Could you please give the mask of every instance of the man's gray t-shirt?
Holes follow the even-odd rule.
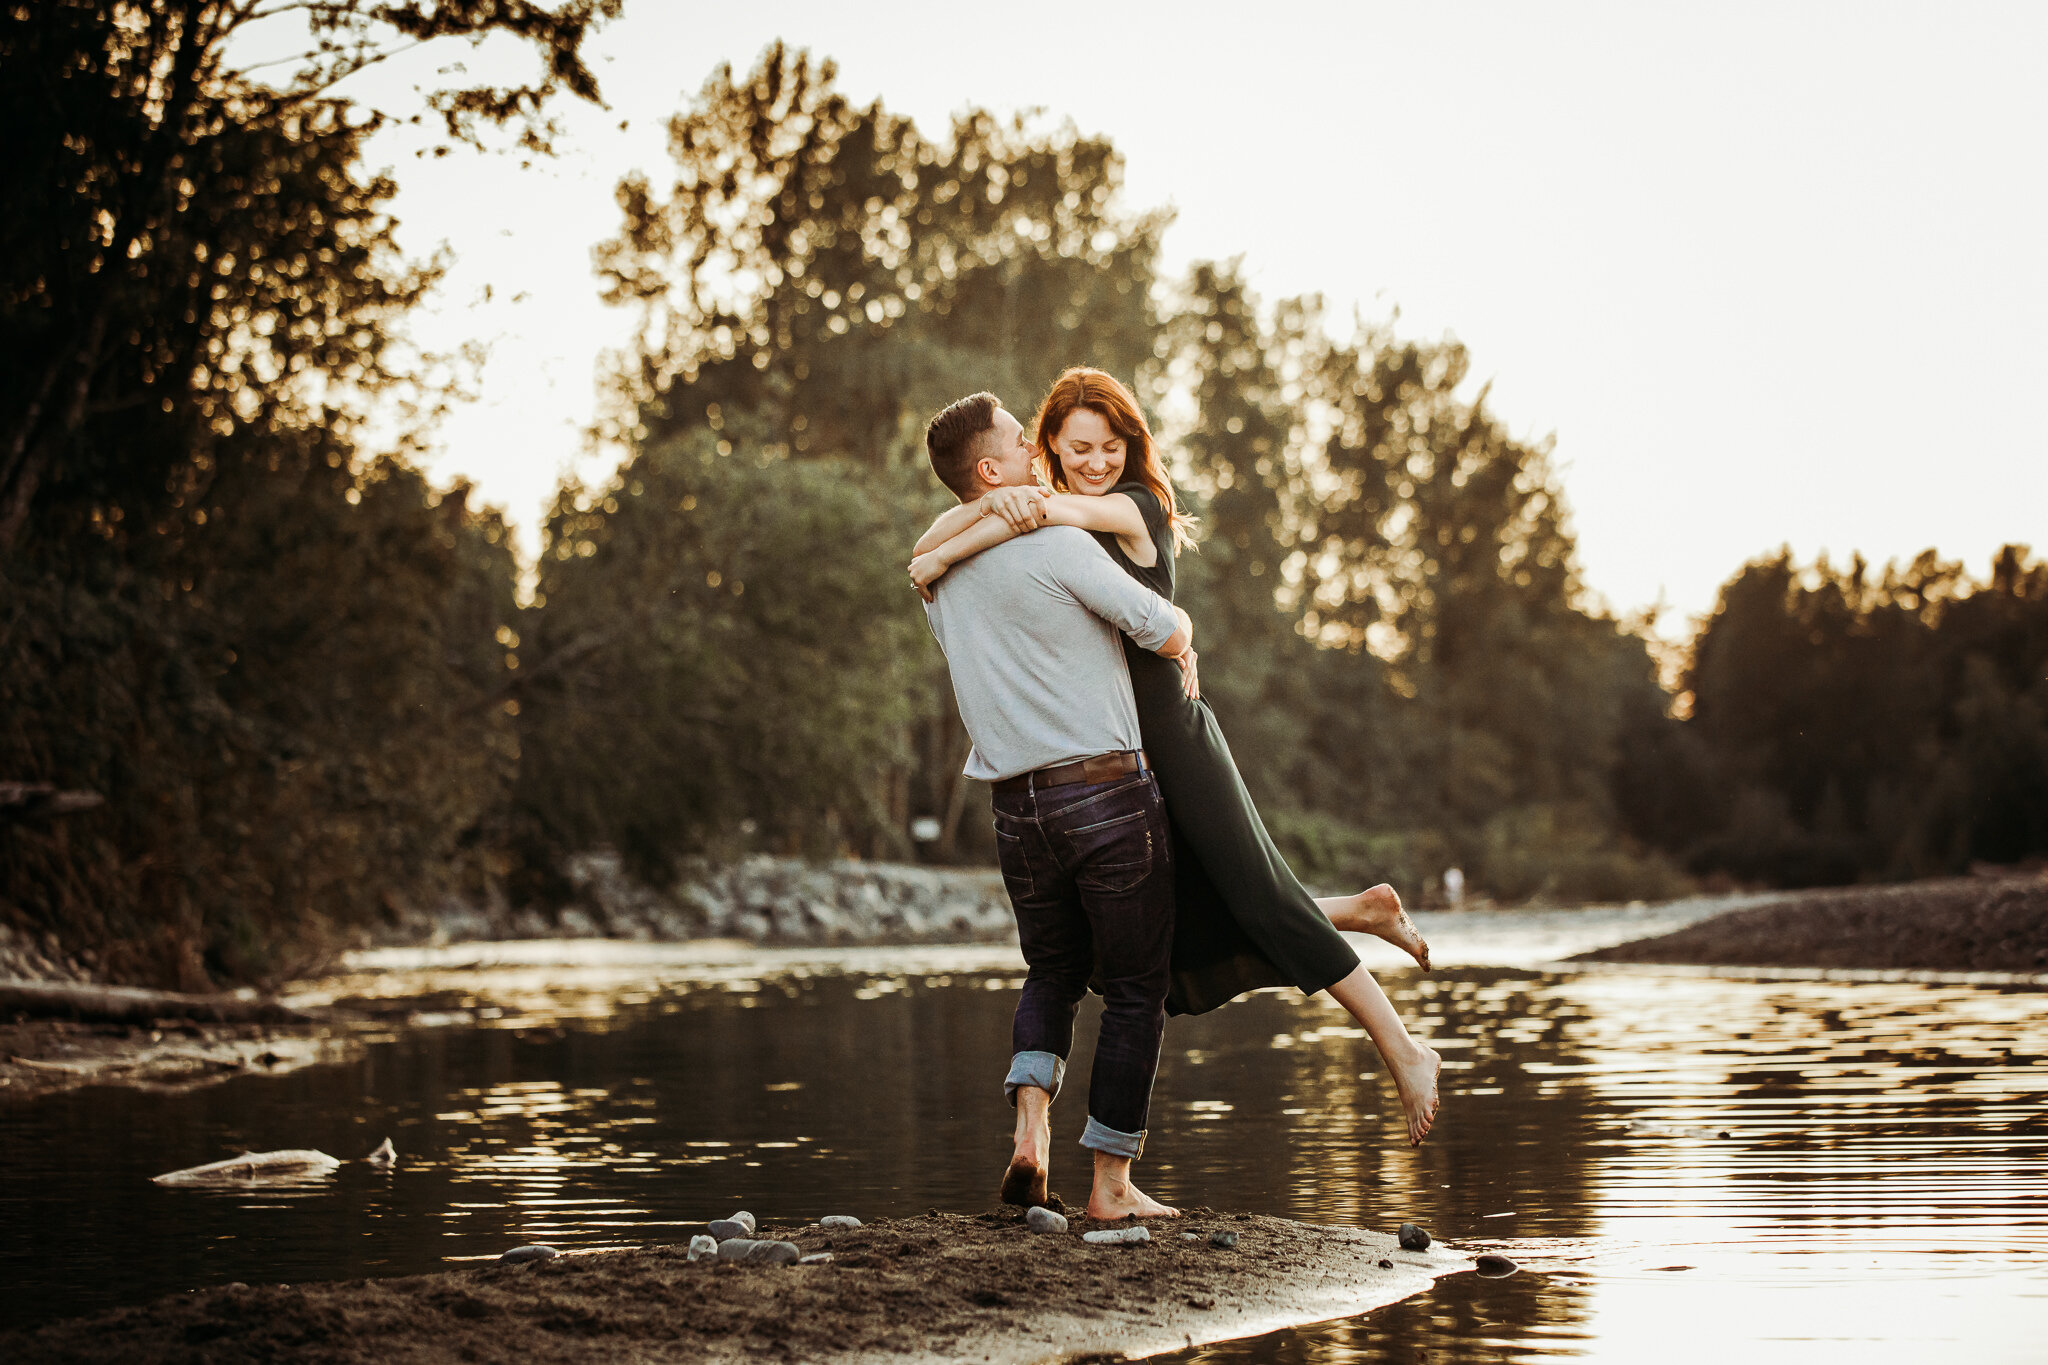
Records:
[[[1120,570],[1086,530],[1052,525],[1006,542],[952,567],[934,586],[935,601],[926,605],[928,621],[947,658],[956,699],[972,744],[965,775],[988,782],[1106,752],[1139,749],[1142,740],[1120,634],[1151,650],[1171,637],[1179,625],[1170,603]]]

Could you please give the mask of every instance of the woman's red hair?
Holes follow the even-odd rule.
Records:
[[[1053,440],[1074,411],[1086,408],[1101,417],[1126,446],[1125,479],[1135,477],[1153,493],[1167,513],[1177,550],[1191,543],[1195,518],[1177,510],[1175,495],[1150,429],[1132,392],[1112,375],[1098,369],[1076,366],[1063,371],[1044,399],[1034,421],[1034,438],[1048,483],[1058,492],[1070,492],[1060,461],[1053,449]]]

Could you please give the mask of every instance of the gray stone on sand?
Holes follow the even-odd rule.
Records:
[[[712,1237],[704,1234],[699,1234],[692,1237],[688,1249],[688,1259],[693,1262],[702,1259],[715,1259],[718,1255],[718,1241]]]
[[[1085,1242],[1101,1245],[1136,1244],[1149,1242],[1151,1238],[1149,1230],[1142,1226],[1132,1226],[1120,1228],[1095,1230],[1082,1234]]]
[[[708,1234],[721,1241],[731,1238],[752,1238],[757,1230],[757,1222],[751,1213],[743,1210],[726,1219],[712,1220],[707,1227]]]
[[[1028,1209],[1025,1215],[1025,1223],[1031,1231],[1039,1233],[1065,1232],[1068,1228],[1068,1222],[1065,1217],[1043,1206],[1034,1205]]]
[[[801,1258],[801,1250],[792,1242],[776,1240],[756,1240],[736,1237],[723,1240],[718,1245],[719,1260],[751,1264],[794,1264]]]
[[[1394,1262],[1386,1258],[1380,1258],[1377,1263],[1378,1267],[1382,1269],[1390,1269],[1394,1268]]]
[[[819,1223],[824,1229],[837,1231],[858,1229],[863,1226],[862,1220],[856,1217],[845,1215],[828,1215],[820,1218]]]
[[[1398,1230],[1397,1239],[1401,1248],[1412,1251],[1426,1250],[1431,1244],[1431,1237],[1425,1230],[1412,1223],[1403,1223]]]
[[[1192,1242],[1201,1240],[1200,1234],[1193,1232],[1182,1232],[1181,1235],[1182,1240]]]
[[[1495,1253],[1483,1253],[1477,1257],[1476,1268],[1479,1275],[1489,1278],[1502,1278],[1515,1274],[1519,1268],[1516,1262],[1506,1256]]]
[[[1239,1235],[1237,1231],[1231,1230],[1219,1230],[1211,1233],[1209,1240],[1212,1246],[1221,1249],[1234,1249],[1238,1243]]]
[[[543,1244],[535,1244],[516,1247],[505,1252],[498,1258],[502,1263],[517,1264],[554,1259],[559,1253],[555,1247]]]
[[[797,1264],[808,1265],[830,1263],[833,1259],[832,1254],[828,1251],[814,1253],[800,1257]]]

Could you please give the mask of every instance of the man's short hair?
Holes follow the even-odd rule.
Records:
[[[987,392],[980,392],[953,402],[933,418],[926,432],[927,451],[934,471],[943,483],[964,503],[981,492],[974,467],[984,446],[984,438],[994,429],[994,414],[1000,405],[995,396]]]

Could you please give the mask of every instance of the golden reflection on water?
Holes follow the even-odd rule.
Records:
[[[1902,1341],[1926,1343],[1899,1318],[1946,1313],[1935,1337],[1985,1360],[2032,1359],[2013,1344],[2048,1337],[2048,1028],[2039,991],[1945,982],[1756,979],[1644,969],[1455,968],[1383,976],[1401,1013],[1446,1056],[1444,1117],[1423,1149],[1405,1146],[1397,1100],[1364,1031],[1326,999],[1270,991],[1168,1028],[1142,1178],[1171,1201],[1386,1228],[1410,1219],[1459,1244],[1500,1245],[1528,1268],[1506,1281],[1462,1277],[1363,1321],[1208,1351],[1218,1359],[1327,1361],[1427,1357],[1437,1365],[1546,1356],[1667,1360],[1672,1330],[1747,1362],[1793,1342],[1860,1342],[1882,1321]],[[122,1235],[11,1249],[0,1307],[53,1315],[207,1283],[403,1273],[536,1240],[576,1249],[672,1240],[743,1206],[770,1220],[982,1208],[1007,1150],[1009,1114],[999,1094],[1019,969],[1014,947],[759,951],[729,945],[502,944],[366,961],[302,994],[384,1020],[360,1056],[275,1079],[252,1078],[189,1097],[145,1099],[100,1091],[0,1115],[14,1167],[0,1170],[0,1195],[37,1227],[105,1206]],[[402,1156],[392,1173],[349,1166],[315,1190],[176,1195],[148,1185],[148,1175],[235,1149],[309,1145],[356,1157],[389,1132]],[[1085,1017],[1055,1127],[1055,1187],[1076,1198],[1092,1022]]]

